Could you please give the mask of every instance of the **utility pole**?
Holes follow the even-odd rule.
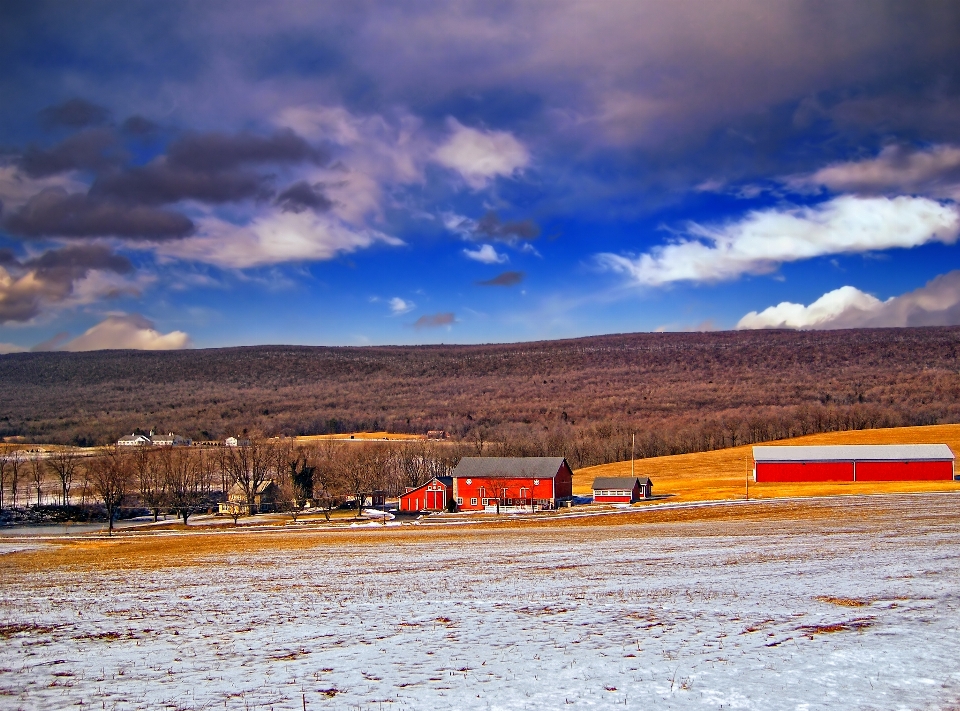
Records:
[[[631,477],[635,477],[635,467],[634,463],[635,459],[635,432],[632,436],[631,457]]]
[[[746,500],[749,500],[749,475],[750,471],[747,457],[745,454],[745,474]]]

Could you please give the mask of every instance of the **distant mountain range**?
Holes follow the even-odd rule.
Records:
[[[291,435],[371,429],[417,432],[440,428],[464,437],[480,428],[526,428],[532,431],[616,427],[641,430],[709,432],[711,428],[760,441],[782,430],[795,435],[817,430],[960,421],[960,327],[802,332],[768,331],[622,334],[557,341],[475,346],[339,347],[266,346],[157,352],[131,351],[9,354],[0,357],[0,436],[85,444],[109,442],[138,428],[183,434],[196,440],[219,438],[244,431]]]

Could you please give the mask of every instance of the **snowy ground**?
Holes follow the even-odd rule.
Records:
[[[850,500],[846,514],[800,521],[782,520],[453,532],[413,537],[402,533],[360,543],[234,556],[197,565],[80,572],[68,570],[27,571],[0,579],[0,708],[201,709],[558,709],[564,707],[694,709],[948,709],[960,700],[960,497],[913,497],[917,515],[903,516],[890,501]]]

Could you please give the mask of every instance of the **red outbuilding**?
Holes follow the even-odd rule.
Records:
[[[936,480],[954,480],[954,454],[946,444],[908,444],[902,445],[779,446],[755,446],[753,450],[754,462],[754,480],[759,482],[889,481]]]
[[[418,487],[409,489],[399,497],[399,511],[443,511],[447,509],[448,503],[452,498],[452,477],[435,477]]]
[[[456,499],[458,510],[469,511],[509,512],[530,511],[556,508],[558,501],[572,498],[572,470],[564,457],[464,457],[453,472],[453,495]]]
[[[652,483],[650,478],[632,477],[596,477],[592,486],[594,503],[632,503],[652,496]]]

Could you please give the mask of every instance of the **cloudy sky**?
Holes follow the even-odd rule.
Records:
[[[207,347],[272,343],[329,345],[504,342],[636,331],[753,328],[836,328],[960,323],[960,9],[957,3],[703,1],[505,2],[41,2],[0,4],[0,350]]]

